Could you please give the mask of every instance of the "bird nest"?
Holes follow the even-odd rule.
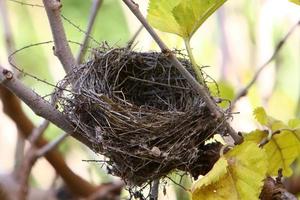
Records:
[[[188,82],[172,64],[164,54],[153,52],[135,52],[125,48],[98,50],[90,61],[81,65],[65,77],[65,83],[72,83],[70,87],[72,91],[62,97],[61,102],[64,112],[76,128],[76,132],[87,138],[93,144],[92,148],[95,152],[105,155],[108,159],[112,174],[119,176],[128,183],[137,185],[166,176],[171,171],[177,169],[186,171],[196,177],[209,171],[212,166],[213,161],[217,160],[216,152],[219,148],[219,143],[203,144],[216,133],[224,134],[223,121],[217,121],[210,112],[203,100],[190,86]],[[184,67],[194,75],[189,61],[182,56],[177,50],[175,53]]]

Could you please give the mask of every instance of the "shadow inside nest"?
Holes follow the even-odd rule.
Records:
[[[90,61],[81,65],[63,80],[72,83],[72,93],[64,94],[60,101],[65,113],[75,126],[77,131],[93,143],[92,149],[96,152],[104,155],[109,158],[108,163],[111,167],[113,174],[119,176],[132,185],[140,185],[148,181],[163,177],[173,170],[178,169],[189,172],[194,178],[209,171],[214,163],[218,158],[219,143],[203,144],[216,133],[223,134],[224,130],[222,122],[215,120],[199,95],[193,91],[187,81],[162,53],[151,52],[141,53],[124,48],[98,50]],[[194,75],[189,61],[177,51],[176,54],[183,65]]]

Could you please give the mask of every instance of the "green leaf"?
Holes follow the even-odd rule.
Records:
[[[290,2],[300,5],[300,0],[289,0]]]
[[[173,10],[172,12],[177,22],[181,28],[182,37],[187,38],[191,38],[192,36],[196,31],[204,22],[208,17],[212,14],[222,5],[227,1],[225,0],[182,0]]]
[[[179,0],[150,0],[149,2],[147,19],[152,26],[162,31],[167,32],[174,33],[180,35],[181,29],[179,25],[176,21],[172,13],[172,11],[176,5],[181,1]]]
[[[265,152],[252,142],[245,142],[240,145],[235,146],[235,147],[217,161],[211,171],[205,176],[196,182],[192,190],[192,200],[198,200],[204,199],[209,200],[253,200],[258,199],[262,188],[268,165]]]
[[[196,31],[211,14],[215,12],[218,8],[226,2],[226,0],[150,0],[147,19],[152,26],[162,31],[176,34],[186,39],[190,39]]]

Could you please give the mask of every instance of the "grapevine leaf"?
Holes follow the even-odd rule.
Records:
[[[226,2],[226,0],[150,0],[147,19],[152,26],[162,31],[176,34],[186,39],[190,39],[196,31],[210,15],[214,13],[218,8]]]
[[[294,3],[300,5],[300,0],[289,0],[289,1]]]
[[[258,199],[263,183],[267,169],[267,158],[264,150],[259,148],[254,142],[245,142],[236,146],[226,154],[219,159],[209,173],[201,179],[196,182],[192,191],[192,196],[193,200],[207,199],[208,200],[223,200],[227,199],[236,200],[241,199],[243,200]]]

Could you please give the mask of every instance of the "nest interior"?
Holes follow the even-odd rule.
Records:
[[[65,81],[72,83],[72,92],[65,94],[61,101],[64,111],[75,126],[77,131],[93,143],[92,149],[96,152],[104,155],[109,158],[108,163],[111,167],[111,172],[115,175],[119,176],[129,183],[137,185],[165,176],[171,171],[177,169],[187,171],[195,177],[210,170],[212,161],[217,160],[217,152],[220,145],[215,143],[207,145],[203,143],[215,133],[223,134],[224,128],[221,122],[214,119],[200,96],[192,90],[188,83],[180,73],[170,62],[164,54],[153,52],[135,52],[125,48],[98,50],[91,60],[80,66],[66,77]],[[177,51],[180,62],[194,75],[189,61]]]

